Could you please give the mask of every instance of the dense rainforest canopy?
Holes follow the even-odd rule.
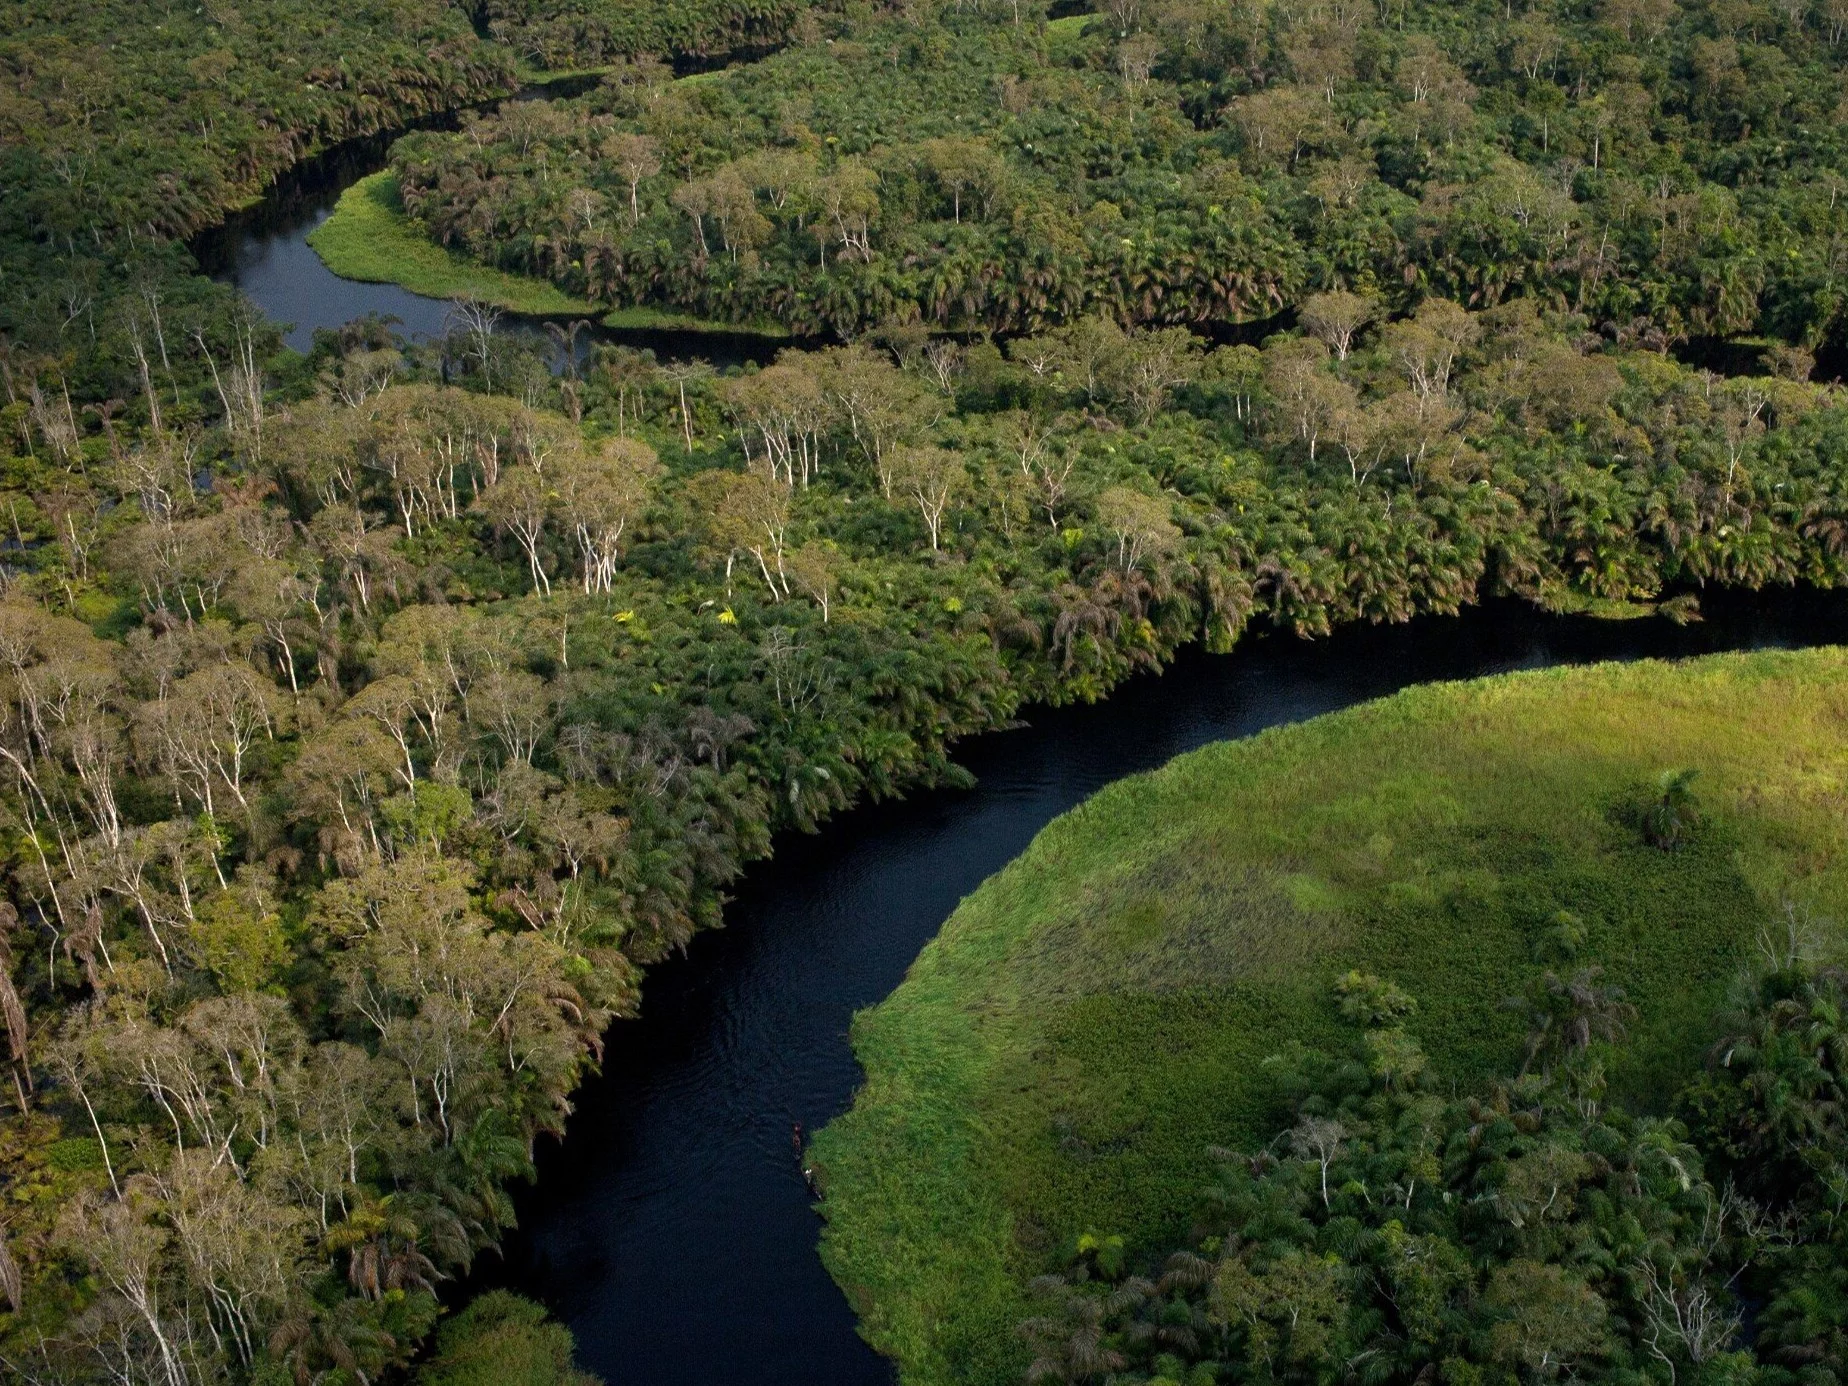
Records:
[[[668,304],[721,318],[773,317],[809,331],[859,334],[891,319],[1020,334],[1090,311],[1133,323],[1207,325],[1269,316],[1320,289],[1369,295],[1375,314],[1399,315],[1430,294],[1485,309],[1515,296],[1577,315],[1606,342],[1660,347],[1689,337],[1768,333],[1810,349],[1841,337],[1848,158],[1842,106],[1845,14],[1823,7],[1638,3],[1531,5],[1125,3],[1047,27],[950,13],[941,27],[822,20],[831,41],[796,46],[726,80],[674,87],[659,67],[626,66],[583,100],[546,108],[510,107],[455,134],[406,139],[393,158],[407,205],[443,241],[611,302]]]
[[[1834,1021],[1848,997],[1848,976],[1787,957],[1724,1022],[1714,1074],[1681,1092],[1675,1117],[1638,1117],[1607,1101],[1600,1041],[1621,1039],[1626,1003],[1590,969],[1535,976],[1539,1023],[1552,1021],[1521,1072],[1474,1093],[1444,1096],[1444,1082],[1404,1027],[1416,1003],[1391,983],[1353,971],[1336,984],[1363,1033],[1347,1052],[1296,1054],[1287,1072],[1289,1124],[1252,1152],[1219,1150],[1220,1176],[1201,1203],[1201,1235],[1142,1276],[1125,1264],[1121,1237],[1081,1237],[1071,1268],[1033,1283],[1043,1311],[1020,1325],[1031,1381],[1203,1386],[1224,1380],[1316,1383],[1361,1362],[1372,1380],[1415,1380],[1422,1371],[1469,1384],[1557,1378],[1778,1383],[1837,1379],[1848,1318],[1836,1208],[1844,1133],[1834,1114],[1844,1087]]]
[[[1827,5],[1134,6],[1050,24],[1034,6],[850,8],[586,4],[54,6],[14,0],[0,44],[0,469],[5,501],[0,696],[7,1112],[0,1120],[0,1357],[36,1379],[372,1381],[408,1362],[438,1315],[433,1291],[500,1235],[507,1193],[636,995],[642,969],[712,923],[741,865],[856,799],[955,777],[949,744],[1037,702],[1096,697],[1192,640],[1227,650],[1254,618],[1306,636],[1512,593],[1561,607],[1658,601],[1685,617],[1701,584],[1837,583],[1848,533],[1848,406],[1810,373],[1840,345],[1842,16]],[[363,322],[296,354],[232,291],[197,277],[182,244],[309,150],[449,111],[461,128],[407,137],[393,159],[404,204],[431,236],[603,302],[780,321],[817,340],[766,368],[724,372],[611,347],[554,376],[551,351],[466,304],[447,340],[409,345]],[[579,101],[485,106],[539,70],[610,66]],[[1749,335],[1728,379],[1675,359],[1689,337]],[[673,84],[665,67],[788,42],[760,66]],[[504,1304],[472,1321],[497,1340],[558,1344]]]

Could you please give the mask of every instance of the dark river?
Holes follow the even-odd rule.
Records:
[[[1708,597],[1705,621],[1682,629],[1658,619],[1613,623],[1550,617],[1508,601],[1403,627],[1354,629],[1318,643],[1255,636],[1229,657],[1189,653],[1164,677],[1133,680],[1104,705],[1031,712],[1027,728],[980,738],[961,748],[979,786],[851,812],[817,836],[779,841],[777,858],[749,872],[722,929],[648,977],[642,1019],[612,1029],[604,1074],[584,1086],[565,1141],[541,1148],[538,1185],[519,1196],[522,1224],[503,1261],[479,1267],[473,1285],[506,1284],[545,1301],[575,1332],[582,1364],[616,1386],[870,1386],[891,1381],[891,1369],[856,1336],[853,1314],[815,1255],[818,1228],[790,1141],[792,1122],[812,1131],[848,1106],[860,1076],[846,1041],[852,1013],[886,996],[960,899],[1017,853],[1053,817],[1115,779],[1160,765],[1181,751],[1373,699],[1411,684],[1567,663],[1848,640],[1848,596],[1783,593]],[[198,244],[206,267],[236,282],[304,347],[311,332],[369,312],[395,315],[411,333],[440,334],[447,306],[392,287],[337,280],[302,241],[347,184],[382,162],[384,144],[351,148],[300,170],[265,205]],[[667,354],[724,358],[723,343],[686,334],[611,334]]]
[[[616,1386],[871,1386],[892,1381],[890,1368],[855,1336],[853,1314],[815,1255],[819,1228],[790,1145],[792,1121],[812,1131],[847,1107],[860,1078],[846,1039],[853,1012],[886,996],[961,898],[1020,851],[1046,822],[1112,781],[1204,744],[1345,707],[1416,683],[1558,664],[1848,640],[1848,597],[1785,593],[1709,600],[1706,622],[1681,629],[1659,619],[1614,623],[1552,618],[1511,602],[1402,627],[1356,629],[1313,644],[1282,636],[1253,639],[1229,656],[1188,655],[1163,677],[1134,680],[1103,705],[1032,712],[1029,727],[968,742],[959,759],[980,777],[977,788],[853,811],[815,837],[779,841],[776,859],[750,871],[721,931],[696,938],[687,957],[656,969],[647,980],[642,1018],[610,1032],[605,1073],[584,1087],[565,1142],[541,1150],[538,1185],[520,1198],[522,1222],[494,1279],[544,1300],[576,1333],[581,1362]]]

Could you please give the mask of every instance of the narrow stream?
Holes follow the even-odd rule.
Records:
[[[819,1229],[791,1143],[792,1122],[811,1132],[848,1106],[860,1076],[846,1039],[853,1012],[886,996],[961,898],[1020,851],[1045,823],[1108,783],[1211,741],[1307,718],[1419,683],[1570,663],[1848,640],[1848,597],[1805,592],[1705,597],[1706,621],[1682,629],[1656,619],[1616,623],[1550,617],[1509,601],[1401,627],[1354,629],[1313,645],[1278,636],[1252,637],[1229,657],[1188,653],[1164,677],[1135,680],[1101,706],[1034,712],[1029,728],[977,739],[962,749],[979,787],[854,811],[816,836],[780,841],[776,859],[747,873],[724,930],[697,938],[687,954],[649,975],[641,1019],[612,1029],[604,1073],[583,1088],[565,1141],[541,1148],[538,1184],[519,1195],[522,1227],[464,1290],[502,1283],[544,1300],[576,1333],[581,1362],[615,1386],[885,1386],[892,1370],[857,1337],[853,1313],[815,1254]],[[237,284],[305,350],[314,332],[371,312],[394,317],[410,335],[440,336],[449,306],[390,285],[357,284],[333,276],[304,241],[351,181],[383,165],[387,140],[348,145],[298,169],[259,207],[194,243],[206,270]],[[722,363],[767,355],[761,338],[601,331],[602,338]]]

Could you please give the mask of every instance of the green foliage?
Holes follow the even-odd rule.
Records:
[[[1338,978],[1335,988],[1339,1009],[1343,1017],[1357,1024],[1370,1029],[1404,1021],[1416,1013],[1416,1004],[1410,996],[1394,984],[1355,969]]]
[[[0,239],[12,250],[47,232],[66,256],[78,239],[188,235],[212,224],[298,158],[335,141],[376,132],[511,87],[514,66],[508,55],[478,41],[457,7],[430,0],[352,6],[336,11],[286,0],[259,0],[230,9],[151,7],[129,1],[88,6],[79,22],[67,8],[37,0],[12,3],[0,60],[13,98],[0,117],[0,139],[7,151],[0,173],[11,191],[0,215]]]
[[[1696,1137],[1728,1179],[1777,1218],[1777,1244],[1745,1272],[1744,1287],[1762,1305],[1757,1314],[1759,1351],[1773,1362],[1772,1380],[1782,1382],[1841,1376],[1848,1368],[1848,1254],[1840,1214],[1844,1189],[1848,1189],[1848,1163],[1844,1163],[1843,1096],[1848,1074],[1841,1021],[1848,1001],[1848,980],[1836,966],[1816,964],[1795,933],[1786,945],[1764,950],[1775,960],[1728,1018],[1704,1079],[1684,1094],[1680,1105]]]
[[[394,179],[388,170],[358,180],[342,194],[331,216],[309,235],[309,244],[336,275],[363,282],[395,282],[421,295],[442,298],[469,297],[523,314],[579,314],[593,311],[592,305],[570,296],[549,283],[485,269],[437,247],[405,225]]]
[[[227,995],[255,991],[274,985],[293,960],[280,915],[250,901],[227,889],[205,898],[198,906],[190,934],[204,967]]]
[[[807,0],[484,0],[473,9],[485,21],[488,34],[540,67],[568,70],[603,63],[613,58],[642,55],[720,58],[767,48],[784,40],[807,7]]]
[[[6,894],[0,984],[18,1114],[0,1121],[8,1242],[27,1304],[0,1332],[47,1379],[94,1371],[104,1347],[131,1377],[381,1377],[407,1364],[437,1316],[433,1292],[512,1222],[507,1194],[650,965],[713,923],[743,864],[859,799],[957,779],[955,738],[1008,723],[1025,703],[1094,699],[1194,639],[1226,651],[1254,619],[1307,636],[1515,593],[1557,609],[1690,618],[1701,585],[1838,584],[1848,529],[1848,410],[1805,376],[1840,327],[1840,16],[1722,6],[1118,7],[1045,24],[1033,7],[834,11],[775,0],[363,5],[48,6],[32,0],[0,39],[0,421],[9,541],[0,626]],[[1402,699],[1359,747],[1324,727],[1263,745],[1300,758],[1255,798],[1244,750],[1095,849],[1129,865],[1077,902],[1046,886],[1054,932],[1023,955],[991,940],[974,973],[915,982],[861,1031],[879,1103],[900,1098],[908,1123],[833,1161],[835,1265],[870,1287],[869,1331],[928,1376],[1011,1371],[1022,1278],[1080,1244],[1090,1287],[1065,1306],[1095,1329],[1155,1247],[1178,1243],[1206,1141],[1274,1132],[1283,1080],[1313,1091],[1339,1021],[1312,978],[1348,969],[1355,1072],[1393,1103],[1423,1095],[1434,1072],[1478,1089],[1527,1046],[1531,1083],[1557,1082],[1628,1026],[1610,1075],[1620,1098],[1671,1092],[1749,923],[1789,887],[1838,914],[1828,850],[1789,747],[1834,743],[1814,704],[1832,665],[1766,657],[1750,717],[1702,684],[1679,704],[1563,726],[1529,702],[1519,736],[1419,737],[1434,704]],[[344,267],[518,305],[615,308],[617,320],[759,322],[855,341],[728,373],[609,348],[553,377],[550,344],[465,323],[444,342],[406,346],[371,319],[296,354],[180,247],[305,153],[505,93],[527,65],[608,68],[580,100],[515,102],[400,141],[391,173],[352,190],[319,245]],[[1562,1335],[1620,1296],[1536,1253],[1480,1281],[1488,1347],[1437,1362],[1447,1382],[1551,1370]],[[1243,1300],[1285,1365],[1342,1339],[1351,1289],[1321,1255],[1280,1256]],[[496,1300],[451,1349],[460,1372],[567,1371],[562,1333]],[[1831,1259],[1807,1245],[1766,1295],[1792,1357],[1832,1350]],[[1659,354],[1690,335],[1746,335],[1758,374],[1717,382]],[[895,1059],[892,1018],[994,986],[1008,994]],[[1628,708],[1692,676],[1649,669],[1574,686]],[[1182,857],[1160,858],[1208,790],[1248,796]],[[678,80],[650,57],[756,53],[792,40],[758,66]],[[1291,306],[1303,331],[1220,347],[1196,335]],[[1654,769],[1699,760],[1704,804],[1671,783],[1637,826]],[[1354,1200],[1349,1181],[1318,1161],[1317,1208]],[[1200,1365],[1169,1349],[1142,1365],[1191,1386]],[[879,1189],[886,1225],[855,1224],[856,1187]],[[901,1290],[866,1247],[919,1258]],[[1710,1098],[1743,1150],[1758,1118]]]
[[[1145,1382],[1189,1369],[1205,1379],[1321,1383],[1358,1358],[1391,1380],[1439,1370],[1450,1380],[1677,1379],[1678,1370],[1711,1381],[1738,1379],[1748,1360],[1728,1353],[1742,1322],[1730,1281],[1765,1248],[1761,1228],[1706,1177],[1682,1127],[1602,1108],[1597,1066],[1582,1064],[1551,1079],[1502,1084],[1480,1097],[1444,1100],[1433,1085],[1401,1087],[1370,1081],[1362,1064],[1329,1062],[1320,1083],[1295,1106],[1294,1124],[1253,1155],[1225,1152],[1195,1246],[1169,1256],[1159,1276],[1121,1279],[1100,1294],[1081,1273],[1041,1281],[1062,1311],[1021,1325],[1034,1354],[1029,1379],[1090,1381],[1073,1336],[1084,1335],[1093,1360],[1114,1359],[1113,1382]],[[1684,1311],[1696,1303],[1711,1311],[1710,1322]]]
[[[439,242],[612,304],[657,306],[717,319],[777,318],[803,331],[854,335],[891,320],[1023,334],[1094,311],[1131,323],[1204,323],[1264,317],[1293,304],[1344,359],[1357,333],[1434,295],[1483,309],[1516,299],[1572,312],[1606,341],[1664,346],[1691,336],[1771,338],[1774,371],[1802,376],[1845,321],[1836,266],[1848,153],[1839,135],[1844,53],[1839,22],[1793,9],[1780,19],[1693,7],[1650,11],[1645,26],[1595,7],[1547,4],[1525,15],[1483,1],[1335,11],[1128,6],[1107,23],[955,10],[897,20],[810,15],[814,37],[722,81],[670,92],[658,72],[625,66],[598,92],[543,114],[513,108],[461,135],[417,135],[394,155],[408,206]],[[1549,403],[1567,409],[1610,383],[1557,357]]]
[[[599,1386],[599,1379],[572,1366],[573,1341],[568,1329],[549,1320],[542,1306],[505,1291],[491,1291],[473,1300],[439,1329],[435,1353],[413,1376],[417,1386]]]
[[[1699,798],[1693,787],[1698,771],[1690,769],[1664,771],[1658,779],[1659,795],[1646,812],[1645,831],[1650,842],[1666,851],[1677,850],[1700,820]]]
[[[1161,1380],[1324,1382],[1358,1359],[1389,1380],[1440,1371],[1446,1381],[1771,1382],[1837,1380],[1848,1364],[1841,1290],[1848,1264],[1839,1229],[1839,1048],[1833,1025],[1846,993],[1842,974],[1790,955],[1759,976],[1708,1070],[1679,1100],[1692,1125],[1606,1106],[1599,1060],[1583,1053],[1547,1077],[1498,1082],[1485,1095],[1442,1098],[1440,1085],[1393,1086],[1367,1074],[1364,1047],[1348,1062],[1317,1055],[1317,1080],[1294,1102],[1293,1124],[1252,1155],[1218,1151],[1221,1168],[1189,1244],[1148,1275],[1099,1274],[1088,1259],[1033,1285],[1046,1311],[1019,1326],[1033,1354],[1028,1380],[1152,1383]]]

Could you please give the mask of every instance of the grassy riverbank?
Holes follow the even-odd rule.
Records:
[[[1531,971],[1534,942],[1567,909],[1588,926],[1587,951],[1640,1009],[1613,1084],[1618,1096],[1657,1101],[1698,1063],[1706,1023],[1763,927],[1790,901],[1806,918],[1840,919],[1848,902],[1842,768],[1848,753],[1848,653],[1826,650],[1553,671],[1413,690],[1375,704],[1198,752],[1109,789],[1048,827],[1021,857],[965,901],[889,1000],[858,1018],[854,1041],[868,1078],[854,1109],[816,1138],[828,1188],[825,1258],[862,1313],[865,1330],[914,1383],[1018,1381],[1025,1350],[1011,1329],[1028,1313],[1022,1287],[1086,1230],[1124,1234],[1133,1258],[1176,1246],[1213,1166],[1206,1147],[1265,1140],[1276,1114],[1263,1060],[1295,1042],[1330,1043],[1337,1033],[1328,982],[1349,966],[1376,971],[1416,994],[1421,1008],[1414,1030],[1438,1070],[1467,1085],[1518,1065],[1523,1021],[1500,1005]],[[1695,766],[1708,817],[1691,846],[1668,854],[1643,843],[1638,816],[1663,768]]]
[[[602,309],[599,305],[571,296],[545,280],[500,271],[447,250],[426,238],[403,212],[394,173],[386,169],[358,181],[344,192],[329,219],[307,236],[308,243],[335,275],[365,282],[396,283],[414,293],[436,298],[474,297],[517,313],[545,316],[590,315],[612,329],[745,333],[780,338],[789,334],[775,325],[733,325],[641,308]]]
[[[515,312],[540,315],[592,314],[597,306],[571,296],[546,281],[505,273],[454,254],[424,237],[403,214],[395,177],[388,169],[359,180],[344,192],[330,218],[308,236],[308,243],[335,274],[359,281],[396,283],[415,293],[437,298],[472,296]]]

